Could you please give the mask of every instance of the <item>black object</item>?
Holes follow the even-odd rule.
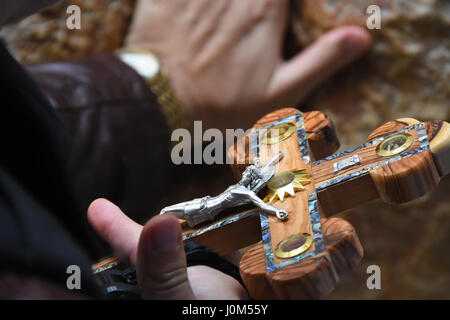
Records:
[[[94,271],[94,276],[104,295],[108,299],[135,300],[141,298],[137,281],[135,266],[128,266],[120,262],[114,262],[110,264]],[[184,245],[187,261],[187,266],[204,265],[218,270],[233,277],[243,285],[239,272],[238,267],[227,260],[221,257],[212,249],[193,242],[189,242]]]
[[[240,275],[238,267],[232,263],[218,255],[218,253],[212,249],[208,247],[202,246],[194,242],[189,242],[184,245],[187,259],[187,266],[204,265],[218,270],[233,277],[238,281],[244,286],[242,279]]]
[[[140,300],[141,298],[137,282],[135,266],[128,266],[119,262],[110,264],[103,269],[95,271],[94,276],[96,281],[100,287],[100,289],[106,299],[135,300]]]

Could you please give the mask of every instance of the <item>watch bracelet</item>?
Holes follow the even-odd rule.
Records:
[[[167,71],[162,67],[155,76],[147,80],[150,86],[151,91],[156,95],[158,104],[160,105],[163,112],[166,118],[167,123],[171,131],[179,128],[190,129],[190,124],[186,116],[181,103],[175,94],[172,88],[169,83],[167,75]]]
[[[153,94],[157,97],[157,101],[161,108],[161,110],[165,117],[168,128],[172,131],[178,128],[190,129],[190,122],[184,112],[182,105],[171,87],[167,76],[168,72],[161,63],[159,59],[152,53],[146,50],[129,48],[122,48],[115,51],[119,59],[133,69],[142,77],[146,80]],[[130,52],[145,55],[151,56],[158,61],[159,69],[156,74],[149,78],[143,74],[139,69],[125,61],[122,54]]]

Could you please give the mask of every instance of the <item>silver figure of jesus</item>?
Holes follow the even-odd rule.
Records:
[[[283,155],[280,150],[264,167],[257,164],[248,166],[242,174],[242,179],[236,184],[229,187],[222,193],[214,197],[207,196],[202,198],[180,203],[166,207],[161,210],[160,214],[172,213],[178,218],[185,219],[191,228],[208,221],[214,221],[220,213],[227,209],[247,204],[253,204],[258,207],[263,211],[270,214],[275,214],[279,220],[285,220],[289,214],[286,211],[278,209],[271,205],[266,203],[257,196],[257,193],[265,186],[276,173],[276,169],[275,165],[280,161]]]

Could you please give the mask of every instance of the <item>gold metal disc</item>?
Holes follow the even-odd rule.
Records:
[[[414,137],[410,134],[402,133],[403,134],[398,134],[388,138],[383,141],[377,146],[376,151],[376,155],[386,157],[395,155],[400,153],[406,150],[412,145],[414,141]]]
[[[267,186],[268,192],[266,196],[263,200],[270,203],[274,203],[278,200],[285,201],[283,200],[290,196],[294,197],[296,192],[305,190],[305,186],[311,182],[310,177],[312,176],[304,169],[300,170],[292,170],[283,172],[276,175],[271,179]]]
[[[291,171],[288,171],[278,174],[272,178],[268,184],[268,188],[272,190],[276,190],[286,186],[290,184],[296,177],[295,173]]]
[[[280,242],[275,248],[275,255],[279,258],[290,258],[298,255],[304,252],[309,249],[313,242],[313,239],[311,235],[307,233],[299,233],[288,237]]]
[[[297,129],[295,124],[291,123],[282,123],[269,128],[263,133],[262,140],[261,138],[262,143],[269,145],[278,143],[290,137],[296,130]]]

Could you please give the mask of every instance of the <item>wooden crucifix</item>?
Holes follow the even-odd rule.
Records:
[[[232,166],[235,175],[239,180],[246,166],[255,162],[264,164],[280,150],[284,155],[278,165],[276,174],[259,196],[275,207],[287,212],[289,218],[282,220],[256,209],[226,211],[215,221],[205,223],[197,227],[190,227],[182,219],[184,241],[194,241],[212,248],[222,255],[250,246],[240,261],[240,273],[251,297],[255,299],[296,299],[325,297],[336,287],[340,276],[357,265],[363,257],[363,249],[353,227],[343,219],[330,217],[342,211],[379,198],[390,203],[402,203],[421,197],[435,187],[443,177],[450,172],[450,125],[443,121],[420,122],[410,118],[400,119],[386,123],[374,131],[362,145],[334,155],[339,145],[333,125],[322,112],[302,113],[292,108],[286,108],[268,114],[257,122],[241,144],[237,143],[228,150],[228,156],[235,160]]]

